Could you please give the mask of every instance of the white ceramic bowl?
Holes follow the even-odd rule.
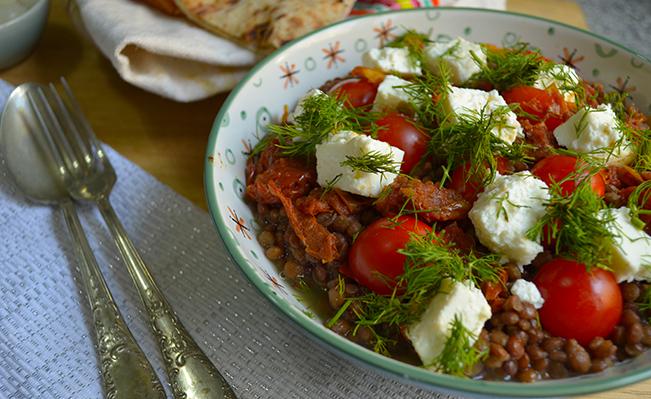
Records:
[[[328,346],[359,361],[404,379],[436,389],[487,395],[537,397],[585,394],[615,388],[651,377],[651,352],[600,373],[566,379],[545,381],[528,384],[471,380],[433,373],[377,354],[353,343],[326,329],[301,300],[301,294],[284,282],[277,268],[265,258],[264,251],[256,240],[257,227],[251,210],[244,201],[246,152],[265,134],[265,125],[278,120],[285,107],[293,108],[298,98],[310,89],[319,86],[329,79],[344,75],[361,62],[361,54],[410,28],[429,33],[433,40],[461,36],[471,40],[505,46],[522,40],[538,47],[549,58],[574,64],[584,79],[600,81],[619,89],[630,91],[636,103],[645,114],[651,112],[651,62],[612,41],[573,27],[538,18],[516,14],[474,9],[440,8],[412,10],[372,15],[347,20],[320,30],[289,44],[275,52],[255,66],[233,91],[216,117],[208,143],[205,168],[205,188],[212,217],[227,247],[238,265],[260,292],[303,329]]]
[[[49,0],[35,0],[33,5],[25,12],[15,18],[0,24],[0,70],[7,68],[16,64],[26,57],[31,51],[37,42],[41,35],[46,22],[49,8]],[[6,2],[9,0],[0,0]]]

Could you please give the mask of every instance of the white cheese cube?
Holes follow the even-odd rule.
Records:
[[[563,96],[565,101],[570,103],[574,103],[576,99],[576,94],[573,89],[579,84],[580,79],[573,67],[563,64],[557,64],[548,70],[540,73],[537,80],[534,82],[533,87],[540,89],[546,89],[553,85],[555,85]]]
[[[528,171],[524,171],[504,176],[498,175],[493,182],[486,187],[484,192],[480,193],[469,213],[469,217],[474,225],[476,234],[481,243],[495,253],[502,255],[505,259],[515,262],[519,267],[528,264],[544,249],[540,243],[540,237],[533,241],[526,237],[527,233],[539,220],[545,213],[545,203],[549,198],[548,188],[545,182],[535,177]]]
[[[475,60],[472,55],[473,54],[478,58],[481,64],[486,64],[486,56],[479,44],[468,41],[459,37],[447,43],[435,43],[426,47],[424,57],[424,67],[435,74],[439,74],[441,68],[446,68],[451,74],[451,82],[456,85],[464,84],[471,76],[480,71],[480,66]]]
[[[404,48],[396,48],[386,47],[381,49],[375,48],[363,54],[362,59],[363,66],[381,70],[386,73],[404,75],[422,75],[420,61],[410,58],[408,49]]]
[[[510,109],[506,112],[502,114],[508,107],[507,103],[499,93],[495,90],[488,92],[480,90],[455,87],[451,87],[444,105],[447,111],[451,113],[454,117],[453,121],[464,115],[473,115],[478,116],[483,113],[484,117],[488,117],[490,113],[496,112],[500,112],[501,120],[491,131],[494,136],[499,138],[508,144],[512,144],[517,137],[524,137],[523,129],[517,119],[517,117]]]
[[[378,87],[372,110],[376,112],[381,112],[402,111],[408,113],[415,108],[414,100],[402,86],[410,85],[410,82],[392,75],[387,75],[380,85]]]
[[[433,298],[418,322],[407,327],[407,335],[424,365],[430,365],[442,351],[450,334],[452,323],[456,315],[461,321],[465,328],[475,335],[470,344],[474,344],[476,337],[480,334],[485,322],[492,316],[490,307],[481,291],[469,281],[461,283],[446,279],[442,284],[441,289]]]
[[[511,285],[511,293],[519,297],[522,301],[530,303],[537,309],[543,308],[544,300],[540,292],[535,284],[529,281],[522,279],[518,279]]]
[[[643,230],[638,228],[632,223],[630,215],[630,209],[624,207],[615,209],[606,209],[599,212],[604,216],[609,214],[612,219],[607,225],[608,230],[614,235],[614,246],[611,247],[611,259],[610,266],[618,282],[638,280],[642,280],[651,281],[651,237]]]
[[[349,156],[355,157],[374,152],[382,154],[389,154],[394,163],[399,167],[404,155],[402,150],[392,146],[385,142],[373,139],[369,136],[348,131],[342,131],[333,135],[326,141],[316,146],[317,180],[320,185],[325,187],[333,183],[336,188],[363,196],[377,198],[383,189],[394,181],[396,174],[388,172],[382,173],[371,173],[354,170],[350,167],[341,164]]]
[[[303,114],[304,110],[303,105],[307,99],[315,96],[328,95],[319,89],[311,89],[304,95],[299,99],[294,109],[294,111],[289,113],[287,118],[287,122],[291,123],[295,123],[296,119],[299,115]]]
[[[553,133],[559,145],[580,153],[588,153],[595,158],[605,160],[608,165],[620,163],[627,164],[634,158],[634,150],[617,125],[617,117],[609,104],[602,104],[595,108],[581,108],[565,122],[557,127]]]

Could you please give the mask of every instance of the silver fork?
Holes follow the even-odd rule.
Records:
[[[109,200],[110,193],[117,178],[115,173],[72,93],[65,79],[61,78],[64,96],[60,96],[52,82],[48,87],[37,91],[34,101],[42,126],[51,136],[50,149],[61,161],[58,169],[65,187],[71,196],[77,200],[94,202],[98,207],[117,245],[148,314],[150,325],[163,356],[169,381],[175,398],[200,399],[236,398],[233,390],[196,343],[180,321],[158,287],[144,262],[118,218]]]

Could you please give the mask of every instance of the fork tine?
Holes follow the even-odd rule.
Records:
[[[77,126],[81,127],[81,131],[77,130],[81,135],[86,137],[91,148],[91,150],[101,158],[104,158],[104,154],[101,145],[87,119],[81,109],[67,81],[64,77],[60,77],[60,81],[67,98],[67,102],[71,109],[71,113],[75,115],[75,119],[78,124]]]
[[[50,83],[49,86],[52,96],[56,102],[58,115],[63,126],[63,133],[67,138],[70,145],[78,160],[80,160],[87,165],[91,165],[93,161],[92,147],[86,140],[85,141],[80,133],[71,111],[59,94],[54,84]]]
[[[32,91],[27,92],[28,101],[44,134],[40,135],[44,140],[50,151],[49,151],[57,165],[60,173],[65,173],[65,170],[69,170],[73,167],[70,149],[67,145],[67,140],[61,136],[60,125],[57,130],[58,124],[44,92],[42,88],[37,87],[34,94]]]

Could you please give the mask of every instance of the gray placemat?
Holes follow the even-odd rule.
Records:
[[[607,37],[624,45],[644,56],[651,59],[651,0],[577,0],[585,13],[587,22],[591,31]]]
[[[451,398],[447,395],[434,393],[406,384],[362,367],[327,350],[306,336],[252,287],[229,257],[218,236],[209,215],[109,148],[105,148],[120,177],[111,198],[117,212],[163,291],[193,336],[232,384],[240,398]],[[60,211],[55,208],[28,203],[14,188],[0,158],[0,315],[0,398],[102,398],[102,393],[88,310],[77,280],[73,248]],[[164,382],[162,361],[146,324],[137,293],[98,212],[89,206],[81,209],[81,217],[110,288],[128,324]]]

